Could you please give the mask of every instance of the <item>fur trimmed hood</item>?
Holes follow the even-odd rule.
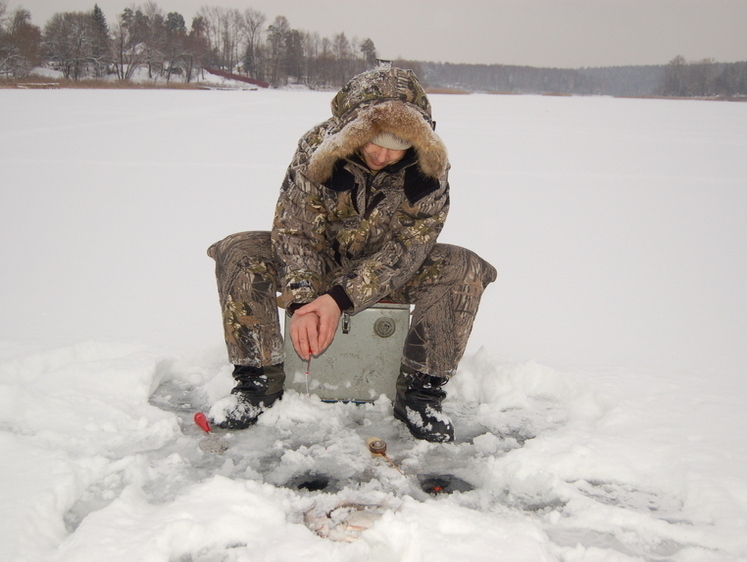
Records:
[[[381,132],[389,132],[411,143],[416,152],[420,170],[427,177],[440,178],[448,169],[448,157],[445,145],[434,130],[435,124],[432,119],[430,102],[415,75],[412,71],[399,68],[377,68],[356,76],[341,89],[332,101],[333,117],[321,126],[326,132],[308,161],[307,175],[313,181],[323,183],[331,177],[337,161],[351,155]]]

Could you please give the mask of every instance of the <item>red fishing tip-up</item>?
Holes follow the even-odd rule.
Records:
[[[211,433],[211,429],[207,418],[204,413],[199,412],[194,415],[194,420],[197,425],[207,433]]]

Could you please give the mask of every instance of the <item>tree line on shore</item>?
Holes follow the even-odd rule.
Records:
[[[677,56],[665,65],[652,65],[565,69],[502,65],[483,65],[419,62],[413,61],[408,64],[417,70],[428,83],[444,87],[460,88],[465,90],[510,93],[537,93],[632,96],[695,97],[703,98],[714,97],[737,98],[747,96],[747,62],[720,63],[710,59],[688,62],[681,56]]]
[[[130,81],[145,72],[150,80],[192,82],[201,80],[206,69],[241,75],[258,84],[278,87],[290,84],[300,84],[313,88],[337,88],[356,74],[375,64],[377,53],[372,39],[348,38],[343,31],[330,38],[291,26],[286,17],[280,15],[270,22],[265,14],[251,8],[243,10],[203,6],[189,24],[179,12],[164,13],[155,2],[125,8],[111,25],[97,4],[88,12],[58,12],[41,28],[32,23],[30,12],[21,7],[9,12],[6,0],[0,0],[0,77],[23,79],[39,66],[55,69],[71,80],[114,78],[121,81]],[[666,65],[573,69],[539,68],[526,66],[461,64],[399,60],[396,64],[414,69],[426,86],[485,92],[694,97],[737,97],[747,95],[747,62],[719,63],[711,59],[690,62],[677,55]]]
[[[125,81],[131,80],[142,70],[147,70],[148,79],[170,81],[173,77],[185,82],[198,80],[203,70],[209,68],[241,75],[276,87],[296,82],[313,87],[337,86],[376,62],[376,49],[371,39],[348,38],[343,31],[330,38],[292,27],[286,17],[278,16],[270,23],[262,12],[249,8],[243,11],[218,7],[202,7],[188,26],[183,16],[177,12],[164,13],[154,1],[141,6],[124,8],[111,26],[97,4],[90,12],[61,12],[54,14],[42,29],[32,23],[30,11],[20,8],[9,14],[6,0],[0,0],[0,75],[17,78],[27,76],[35,68],[41,65],[60,71],[65,78],[73,80],[112,77]]]

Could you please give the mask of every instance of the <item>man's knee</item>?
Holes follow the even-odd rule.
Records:
[[[443,244],[440,249],[448,255],[445,263],[450,264],[450,273],[457,282],[465,281],[469,283],[480,281],[483,288],[496,279],[497,275],[496,269],[489,263],[471,250],[459,246]]]
[[[497,276],[497,271],[492,265],[475,253],[470,250],[467,250],[470,255],[468,263],[468,270],[474,273],[475,278],[481,280],[484,288],[490,283],[496,280]]]
[[[249,231],[232,234],[210,246],[207,251],[208,256],[220,263],[228,257],[235,259],[239,257],[255,256],[263,260],[272,259],[271,240],[269,231]]]

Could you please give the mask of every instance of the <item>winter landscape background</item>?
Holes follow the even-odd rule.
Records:
[[[230,390],[208,244],[232,232],[269,228],[278,189],[299,135],[328,116],[331,93],[296,91],[0,91],[0,179],[2,183],[0,273],[0,535],[3,561],[141,560],[146,561],[307,560],[730,561],[747,560],[747,411],[747,296],[747,103],[544,96],[433,95],[434,114],[451,156],[452,212],[440,240],[471,247],[498,268],[500,278],[487,290],[461,372],[450,384],[447,408],[458,421],[461,440],[452,446],[415,443],[392,418],[385,400],[370,406],[327,404],[292,392],[252,430],[226,436],[232,447],[220,456],[201,451],[199,431],[178,408],[179,397],[202,408]],[[456,474],[475,489],[431,498],[416,489],[414,476],[432,469]],[[344,502],[372,506],[369,521],[349,542],[319,530],[320,521],[339,533]],[[364,438],[381,435],[406,476],[367,454]],[[329,474],[337,484],[319,493],[291,485],[314,472]]]

